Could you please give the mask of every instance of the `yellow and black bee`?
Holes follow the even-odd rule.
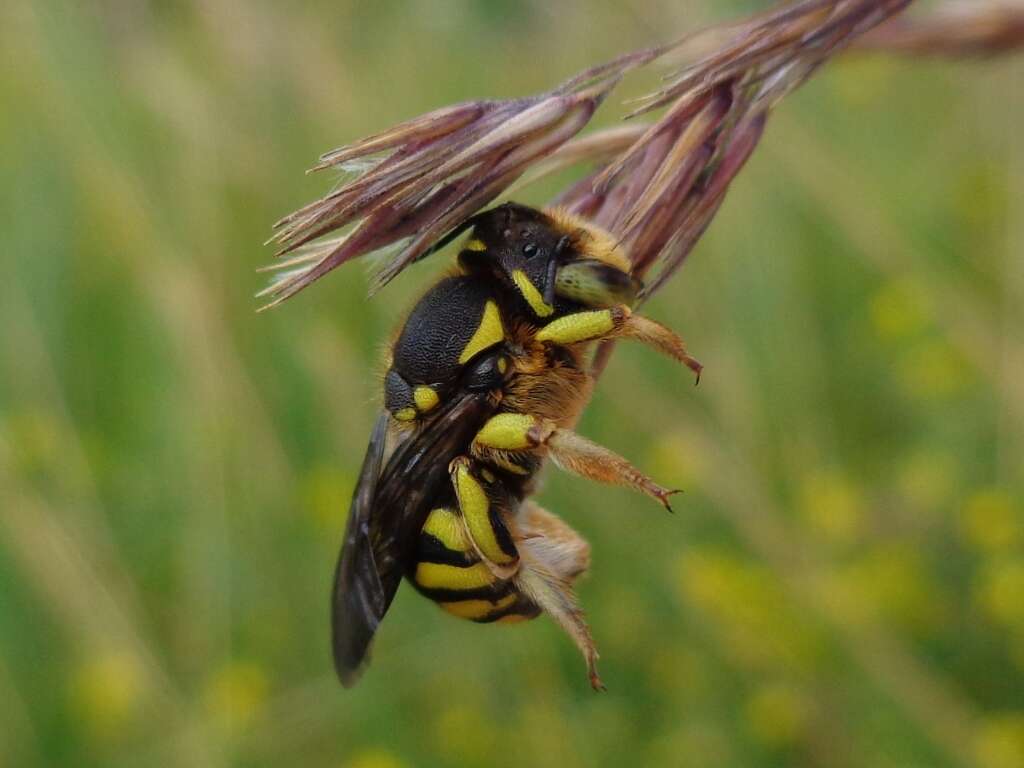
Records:
[[[700,367],[673,331],[630,310],[641,286],[630,274],[630,262],[611,234],[559,209],[543,211],[509,203],[476,215],[439,245],[472,228],[459,256],[457,269],[430,288],[414,307],[393,344],[384,384],[384,409],[376,423],[352,503],[333,591],[333,652],[339,678],[346,687],[355,683],[367,658],[369,645],[403,577],[450,614],[479,622],[510,623],[549,613],[573,638],[586,659],[591,685],[601,690],[595,646],[573,592],[573,583],[589,566],[589,545],[564,522],[532,501],[538,472],[547,457],[566,470],[597,481],[634,487],[668,506],[670,491],[650,479],[623,458],[571,431],[592,392],[587,360],[596,341],[620,338],[637,339],[684,363],[699,375]]]

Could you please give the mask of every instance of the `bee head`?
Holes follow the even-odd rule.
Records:
[[[473,233],[462,255],[462,263],[468,268],[490,270],[500,279],[514,288],[538,317],[546,317],[554,312],[557,271],[561,261],[567,257],[571,238],[554,228],[549,217],[541,211],[512,203],[506,203],[479,216],[474,223]]]

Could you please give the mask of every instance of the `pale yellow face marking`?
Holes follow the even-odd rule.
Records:
[[[475,589],[489,586],[494,582],[495,578],[485,564],[481,562],[468,567],[460,567],[444,564],[422,562],[417,565],[415,576],[416,583],[425,588],[464,590]]]
[[[523,297],[534,312],[539,317],[545,317],[549,316],[554,312],[554,308],[545,302],[541,294],[528,277],[522,270],[513,270],[512,275],[513,281]]]
[[[418,414],[415,408],[411,407],[405,407],[394,413],[394,418],[400,421],[407,422],[415,420]]]
[[[530,447],[530,443],[527,437],[527,433],[537,422],[535,417],[527,414],[503,413],[494,416],[486,422],[474,438],[475,443],[487,447],[502,450],[520,450]]]
[[[503,341],[505,337],[505,333],[498,308],[495,302],[487,300],[479,326],[460,355],[459,360],[460,365],[466,363],[479,352]]]
[[[464,463],[457,465],[454,474],[454,483],[459,505],[468,534],[483,557],[493,563],[502,564],[513,562],[515,558],[504,552],[499,545],[489,516],[490,502],[484,489],[477,479],[472,476]]]
[[[499,372],[503,375],[507,372],[508,368],[508,359],[502,357],[497,360],[497,365]]]
[[[439,399],[438,393],[429,386],[421,385],[415,388],[413,395],[417,409],[421,412],[428,412],[438,405]]]
[[[444,603],[440,603],[441,608],[450,613],[461,618],[472,619],[483,618],[494,611],[505,608],[515,602],[516,594],[510,594],[495,602],[484,600],[468,600]]]
[[[449,550],[460,552],[465,552],[471,550],[471,544],[468,539],[461,521],[455,511],[445,508],[438,508],[431,511],[423,528],[424,532],[433,536],[437,539]]]
[[[484,242],[476,237],[467,241],[463,249],[476,252],[481,252],[486,251],[486,246]]]
[[[562,317],[553,321],[540,330],[536,335],[536,340],[551,342],[558,344],[567,345],[600,338],[610,332],[614,326],[614,319],[611,310],[599,310],[576,313]]]

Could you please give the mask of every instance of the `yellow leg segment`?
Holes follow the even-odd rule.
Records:
[[[500,413],[488,420],[475,437],[471,445],[471,455],[476,458],[498,466],[513,474],[527,474],[531,471],[529,457],[537,447],[542,445],[555,428],[555,423],[529,414],[511,413]]]
[[[553,422],[527,414],[506,413],[493,416],[475,436],[471,450],[475,457],[494,462],[506,468],[517,466],[516,458],[544,448],[557,465],[566,470],[598,482],[634,488],[656,499],[671,511],[667,498],[675,492],[658,484],[621,456],[569,430],[558,428]],[[464,508],[463,514],[470,518]]]
[[[608,309],[584,311],[563,316],[547,324],[536,335],[537,340],[563,345],[570,345],[609,337],[631,312],[627,307],[621,306]]]
[[[626,338],[637,340],[686,365],[696,374],[698,382],[703,366],[687,352],[686,346],[680,337],[667,327],[650,319],[632,313],[628,306],[622,305],[606,309],[584,311],[563,316],[547,324],[535,335],[538,341],[564,345],[570,345],[605,339]]]
[[[493,573],[501,578],[507,578],[514,573],[518,565],[518,557],[509,535],[500,519],[498,510],[492,510],[491,500],[480,480],[470,472],[470,459],[461,456],[452,462],[451,475],[466,531],[475,548]]]
[[[512,451],[530,448],[536,444],[530,438],[530,431],[538,425],[538,418],[528,414],[508,413],[501,413],[488,420],[475,437],[473,443],[474,449],[478,447]]]

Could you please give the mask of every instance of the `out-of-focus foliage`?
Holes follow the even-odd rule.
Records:
[[[1024,151],[1017,135],[1024,118],[1020,60],[949,64],[853,55],[833,65],[781,107],[703,244],[647,311],[680,331],[706,367],[701,386],[647,350],[620,344],[580,429],[685,491],[672,517],[642,498],[550,472],[541,497],[594,543],[594,571],[581,590],[601,651],[607,695],[591,693],[574,647],[545,620],[505,629],[454,621],[404,588],[380,634],[374,665],[356,690],[342,692],[330,671],[326,598],[347,504],[376,406],[379,350],[403,309],[443,264],[421,264],[367,303],[365,270],[352,264],[274,312],[253,314],[269,222],[324,190],[300,172],[324,150],[450,101],[533,93],[598,60],[763,5],[752,2],[445,3],[13,2],[0,7],[0,208],[4,234],[0,307],[0,765],[341,766],[347,768],[496,765],[1024,766]],[[523,202],[543,202],[559,188],[557,179],[521,193]]]

